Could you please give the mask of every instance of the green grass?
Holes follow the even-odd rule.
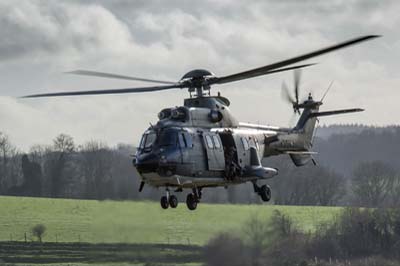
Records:
[[[298,226],[305,231],[313,230],[319,223],[329,221],[339,212],[340,208],[332,207],[307,207],[260,205],[227,205],[199,204],[197,211],[188,211],[184,203],[180,203],[177,209],[162,210],[158,202],[103,201],[14,197],[0,197],[0,241],[24,241],[24,233],[27,233],[28,241],[31,237],[30,231],[33,226],[40,223],[47,227],[46,234],[43,239],[46,242],[72,242],[107,243],[150,243],[195,244],[201,245],[207,242],[215,233],[223,231],[239,232],[245,222],[251,215],[258,214],[267,221],[275,209],[277,209],[293,218]]]

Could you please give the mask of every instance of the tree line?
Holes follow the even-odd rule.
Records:
[[[332,134],[324,139],[317,139],[315,146],[321,157],[316,157],[318,166],[310,165],[298,168],[294,166],[288,157],[283,156],[267,158],[263,161],[264,165],[279,168],[279,175],[267,182],[272,187],[273,203],[288,205],[315,205],[328,206],[339,205],[343,206],[352,205],[372,207],[397,206],[400,202],[400,195],[395,192],[400,190],[400,178],[396,162],[399,157],[395,158],[400,151],[396,150],[397,142],[392,145],[387,144],[400,138],[400,130],[391,128],[387,130],[368,128],[356,133]],[[27,154],[20,152],[7,135],[0,132],[0,194],[7,195],[93,199],[114,199],[118,200],[131,199],[143,199],[158,200],[163,191],[147,187],[139,194],[140,177],[132,165],[132,155],[136,149],[132,146],[121,144],[111,148],[101,141],[89,141],[80,145],[76,144],[70,135],[60,134],[54,138],[51,145],[33,145]],[[231,203],[261,203],[259,197],[254,193],[251,183],[227,188],[205,189],[204,202]],[[352,166],[350,171],[338,171],[343,162]],[[360,149],[366,153],[352,157],[355,149]],[[342,157],[334,159],[338,152]],[[376,150],[367,150],[372,146]],[[386,155],[376,157],[382,153]],[[181,195],[183,201],[185,195]],[[387,153],[382,152],[385,148]]]
[[[1,159],[0,168],[0,193],[4,195],[38,196],[43,197],[81,198],[90,199],[134,199],[138,197],[137,191],[138,183],[137,175],[132,166],[130,155],[133,151],[133,147],[122,145],[112,148],[99,141],[89,141],[81,145],[76,145],[72,137],[65,134],[60,134],[54,138],[52,145],[34,145],[28,153],[20,153],[5,134],[0,134],[0,143]]]

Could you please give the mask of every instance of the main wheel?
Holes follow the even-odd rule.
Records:
[[[176,196],[175,195],[171,195],[169,198],[169,204],[171,208],[176,208],[178,205],[178,200]]]
[[[160,200],[161,207],[164,209],[167,209],[169,206],[168,198],[166,196],[162,196]]]
[[[198,202],[195,196],[193,196],[195,195],[191,193],[187,195],[186,203],[189,210],[195,210],[197,208],[197,204]]]
[[[261,198],[264,202],[266,202],[270,201],[271,197],[271,190],[269,186],[268,185],[264,185],[260,187],[259,194]]]

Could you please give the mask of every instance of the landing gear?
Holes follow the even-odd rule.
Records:
[[[176,196],[175,195],[171,195],[169,198],[169,204],[171,208],[176,208],[178,205],[178,200]]]
[[[169,202],[167,196],[162,196],[160,202],[162,208],[164,209],[168,209],[169,205]]]
[[[261,186],[259,194],[261,198],[264,202],[266,202],[270,201],[271,197],[271,190],[269,186],[265,185],[264,185],[262,186]]]
[[[174,195],[170,195],[169,190],[168,188],[166,191],[166,195],[161,197],[160,202],[161,207],[164,209],[168,209],[168,207],[175,208],[178,206],[178,200],[176,196]]]
[[[271,190],[269,186],[267,185],[263,185],[260,187],[255,183],[253,183],[254,191],[254,192],[258,194],[264,202],[266,202],[270,201],[271,197]]]
[[[189,210],[194,210],[196,209],[198,204],[200,201],[202,195],[201,188],[195,189],[197,188],[193,188],[193,193],[188,194],[187,196],[186,203]]]
[[[191,193],[188,194],[186,200],[186,204],[189,210],[194,210],[198,207],[197,206],[200,201],[202,194],[202,188],[193,188]],[[170,207],[175,209],[178,205],[178,200],[176,196],[174,195],[170,195],[170,192],[168,188],[166,190],[166,195],[161,197],[160,202],[161,207],[164,209],[168,209]],[[177,189],[176,192],[181,191],[183,190],[181,189]]]
[[[198,200],[196,198],[193,193],[191,193],[187,195],[186,203],[189,210],[195,210],[197,207]]]

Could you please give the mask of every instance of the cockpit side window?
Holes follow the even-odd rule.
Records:
[[[156,134],[154,132],[146,134],[146,138],[144,144],[144,149],[148,149],[151,148],[154,143],[156,139]]]
[[[139,149],[143,149],[144,147],[145,140],[146,138],[146,134],[144,134],[141,139],[139,146]]]

